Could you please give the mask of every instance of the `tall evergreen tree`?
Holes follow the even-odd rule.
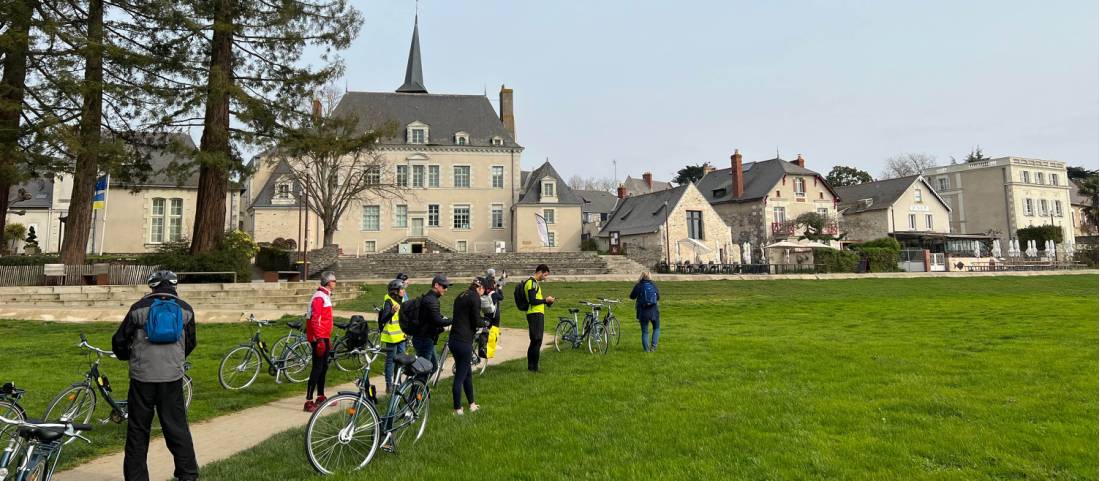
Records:
[[[21,124],[24,106],[28,55],[30,50],[32,22],[34,11],[37,6],[37,0],[8,0],[3,2],[6,28],[0,35],[0,54],[3,58],[3,73],[0,79],[0,245],[2,245],[11,188],[21,180],[23,173],[20,168],[23,159],[20,142],[23,135]]]

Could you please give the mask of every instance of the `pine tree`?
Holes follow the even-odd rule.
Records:
[[[34,0],[11,0],[4,3],[5,7],[3,24],[6,28],[0,35],[0,54],[3,58],[3,73],[0,79],[0,245],[3,245],[10,190],[13,186],[18,184],[24,175],[20,168],[23,158],[21,151],[21,141],[24,136],[20,125],[23,113],[27,72],[27,62],[31,41],[33,14],[38,2]]]

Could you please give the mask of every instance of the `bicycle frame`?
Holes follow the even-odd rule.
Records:
[[[58,464],[61,451],[65,443],[64,437],[54,440],[45,442],[29,437],[18,436],[27,442],[25,454],[16,470],[13,481],[26,481],[30,475],[34,474],[41,463],[48,463],[42,477],[35,481],[49,481]],[[13,426],[17,430],[23,426],[48,427],[53,429],[65,427],[64,436],[81,439],[90,443],[88,439],[80,435],[78,431],[74,429],[75,425],[67,423],[61,424],[47,423],[43,424],[20,422],[0,417],[0,422]],[[0,479],[6,479],[10,473],[6,465],[0,465]],[[10,461],[10,457],[5,456],[5,462]],[[80,429],[91,429],[88,427]]]
[[[0,454],[0,480],[4,479],[6,475],[5,471],[12,459],[15,451],[19,445],[19,437],[13,430],[13,434],[7,445]],[[10,403],[21,419],[26,419],[26,410],[18,403],[24,392],[21,390],[16,390],[13,385],[11,393],[0,393],[0,401],[4,401]]]
[[[398,413],[394,413],[399,398],[409,405],[409,399],[405,398],[404,387],[418,377],[414,376],[404,376],[402,382],[396,386],[393,393],[390,397],[387,407],[387,413],[379,415],[379,421],[383,428],[383,432],[385,436],[397,431],[412,423],[415,419],[406,421],[397,425],[392,424]],[[357,393],[343,392],[339,394],[356,394],[360,400],[377,406],[376,390],[370,379],[371,366],[382,351],[380,348],[375,347],[368,350],[368,362],[356,384],[359,388]],[[356,424],[359,413],[355,412],[350,419],[352,425]],[[424,380],[422,375],[420,380]]]

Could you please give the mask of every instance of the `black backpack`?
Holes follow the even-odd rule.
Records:
[[[526,281],[517,283],[513,293],[515,304],[518,310],[525,312],[530,309],[530,306],[527,293],[525,287]],[[528,279],[533,280],[533,277]]]
[[[399,314],[399,324],[401,329],[405,334],[412,335],[419,335],[422,329],[422,326],[419,319],[420,303],[421,297],[415,297],[401,303]]]
[[[363,316],[357,315],[351,317],[351,323],[346,332],[346,346],[350,349],[356,349],[364,347],[368,343],[370,328]]]

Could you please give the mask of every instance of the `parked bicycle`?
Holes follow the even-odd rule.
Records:
[[[620,320],[613,314],[613,306],[622,302],[618,299],[612,299],[602,298],[597,300],[607,307],[603,322],[609,338],[609,344],[618,346],[620,341],[621,325]]]
[[[128,418],[127,400],[114,398],[109,378],[100,372],[99,367],[103,357],[116,358],[113,353],[90,345],[86,336],[80,333],[81,343],[77,345],[95,357],[82,381],[76,382],[53,398],[46,410],[44,417],[47,421],[73,422],[79,424],[86,424],[92,419],[97,403],[97,392],[112,409],[107,418],[100,420],[101,425],[110,422],[121,423]],[[183,390],[186,408],[188,409],[193,395],[192,379],[187,373],[191,366],[189,362],[185,362],[183,368]],[[76,438],[70,437],[64,442],[69,443]]]
[[[438,355],[436,368],[430,375],[430,384],[432,388],[436,387],[446,367],[446,363],[450,358],[450,351],[448,342],[443,342],[443,345]],[[482,333],[482,330],[487,333],[488,327],[479,330],[475,337],[473,344],[473,355],[471,359],[472,372],[480,375],[484,373],[488,364],[488,360],[479,356],[478,351],[477,337]],[[452,375],[457,373],[457,364],[453,363],[451,365]]]
[[[269,375],[275,378],[276,383],[280,383],[283,376],[292,382],[302,382],[308,379],[312,350],[309,344],[303,340],[289,345],[278,360],[271,356],[261,335],[262,328],[275,322],[270,320],[258,320],[250,314],[248,322],[256,324],[256,330],[249,342],[232,349],[224,356],[219,366],[218,379],[223,388],[233,390],[244,389],[253,383],[259,375],[261,364],[267,363]]]
[[[431,371],[430,360],[406,354],[396,357],[395,366],[406,375],[388,400],[386,414],[379,416],[376,389],[370,382],[370,365],[382,351],[378,346],[368,348],[367,364],[356,382],[357,392],[341,392],[319,405],[307,424],[305,443],[306,454],[314,469],[323,474],[332,474],[360,469],[370,463],[379,448],[390,453],[396,453],[400,443],[408,438],[408,433],[414,433],[412,443],[420,440],[426,430],[430,405],[430,391],[426,382]]]
[[[290,329],[286,336],[283,336],[272,344],[269,352],[271,359],[280,359],[284,354],[285,349],[289,346],[299,341],[305,342],[307,339],[302,320],[286,322],[287,327]]]
[[[334,336],[332,340],[332,356],[337,368],[341,371],[349,372],[362,370],[368,361],[367,350],[380,346],[380,332],[372,328],[362,316],[356,315],[347,323],[334,322],[334,327],[341,330],[344,334]],[[351,330],[354,326],[366,335],[359,339],[353,339]]]
[[[589,307],[593,310],[585,314],[583,323],[579,322],[577,318],[580,308],[569,308],[569,312],[574,317],[559,317],[559,323],[555,329],[554,347],[556,351],[561,352],[564,346],[569,346],[576,349],[586,342],[590,353],[606,354],[609,346],[609,337],[603,323],[599,321],[599,311],[604,307],[600,304],[589,303],[581,300],[581,304]]]
[[[5,449],[0,454],[0,480],[6,479],[3,471],[9,466],[16,463],[18,455],[22,453],[22,438],[18,436],[16,427],[8,424],[0,424],[0,445]],[[19,402],[26,390],[16,388],[14,383],[9,382],[0,387],[0,417],[18,421],[26,421],[26,412]]]
[[[333,344],[334,360],[338,369],[345,372],[357,370],[362,368],[364,361],[362,350],[347,347],[346,332],[351,324],[365,321],[357,321],[353,316],[353,321],[348,323],[334,323],[334,327],[344,330],[345,336],[335,336]],[[291,329],[286,335],[273,343],[270,350],[270,358],[279,360],[283,355],[286,348],[298,342],[307,342],[307,337],[303,326],[304,320],[299,320],[285,323]],[[370,329],[369,325],[363,325],[367,333],[367,346],[380,346],[380,330]],[[375,312],[380,311],[380,307],[375,306]]]
[[[79,433],[92,430],[92,425],[65,421],[55,423],[49,422],[37,422],[0,416],[0,424],[13,430],[16,436],[20,439],[19,444],[26,445],[25,451],[21,449],[21,460],[14,470],[10,470],[10,464],[0,464],[0,479],[8,479],[9,474],[14,473],[13,481],[50,481],[57,466],[63,446],[76,438],[90,443],[90,440]],[[5,449],[3,460],[6,463],[13,459]]]

